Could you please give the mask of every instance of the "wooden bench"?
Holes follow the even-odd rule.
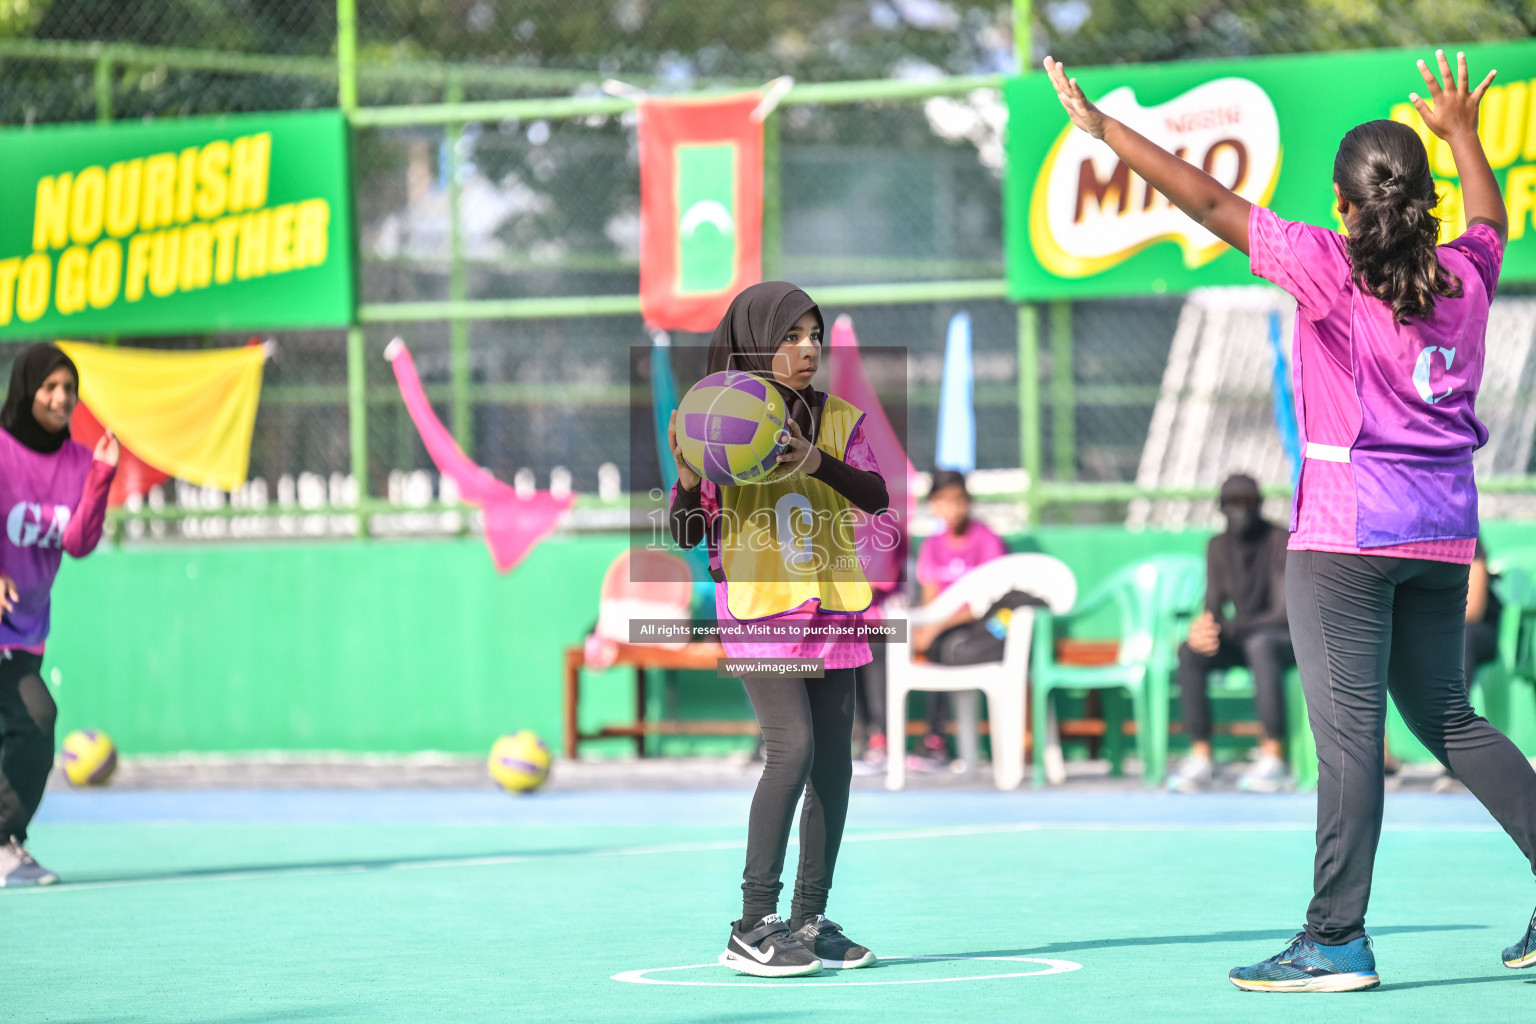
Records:
[[[564,666],[564,754],[573,761],[579,757],[579,743],[586,740],[623,737],[633,738],[637,757],[645,757],[644,743],[646,735],[756,735],[759,730],[755,720],[705,721],[701,720],[647,721],[647,669],[714,671],[720,658],[726,657],[723,648],[714,643],[693,643],[677,650],[649,645],[619,644],[614,666],[629,666],[635,669],[635,717],[633,722],[606,725],[593,732],[582,733],[579,728],[579,712],[581,673],[587,666],[583,646],[574,646],[566,648]]]

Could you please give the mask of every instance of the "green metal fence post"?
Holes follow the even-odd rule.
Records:
[[[762,274],[764,280],[777,280],[782,274],[782,229],[780,139],[780,117],[776,111],[766,118],[763,125],[764,133],[762,219],[761,243],[762,251]]]
[[[1054,479],[1061,481],[1075,480],[1076,440],[1075,422],[1076,408],[1074,369],[1072,307],[1070,302],[1058,301],[1050,303],[1050,324],[1052,365],[1051,374],[1051,398],[1053,425],[1053,461]]]
[[[1026,477],[1024,500],[1027,524],[1039,523],[1042,466],[1042,425],[1039,388],[1039,333],[1038,310],[1029,304],[1021,304],[1016,309],[1018,340],[1018,369],[1020,461]],[[1032,61],[1032,0],[1013,0],[1013,41],[1017,72],[1027,73]]]
[[[1019,409],[1021,464],[1026,476],[1025,501],[1028,524],[1035,524],[1039,521],[1041,477],[1043,464],[1039,378],[1039,323],[1037,306],[1022,303],[1017,308]]]
[[[356,537],[361,541],[367,538],[367,518],[360,508],[367,505],[369,494],[369,462],[367,420],[367,389],[365,331],[357,322],[354,311],[354,325],[347,331],[347,376],[351,473],[357,487],[359,508]],[[337,0],[337,46],[338,106],[350,117],[357,109],[356,46],[356,0]]]
[[[1032,0],[1014,0],[1013,6],[1014,16],[1014,51],[1019,72],[1024,73],[1028,71],[1032,62]]]
[[[460,170],[461,160],[459,150],[464,128],[463,123],[450,123],[445,130],[448,208],[449,292],[451,302],[462,302],[468,298],[467,276],[462,243]],[[473,423],[470,390],[469,323],[462,315],[450,318],[451,429],[456,441],[466,454],[473,458]],[[457,75],[451,75],[446,83],[445,98],[448,103],[462,103],[464,98],[463,82]]]
[[[103,48],[96,60],[94,67],[93,89],[98,123],[110,123],[113,118],[113,78],[114,64],[111,51]]]
[[[338,93],[338,104],[342,110],[349,113],[355,110],[358,103],[356,65],[356,0],[337,0],[337,70],[339,82]]]
[[[369,493],[369,458],[367,424],[366,354],[364,329],[354,325],[347,332],[347,375],[351,473],[357,484],[360,505],[365,502]],[[360,517],[358,534],[360,539],[367,534]]]

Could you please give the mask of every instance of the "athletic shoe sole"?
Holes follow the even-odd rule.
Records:
[[[1167,792],[1181,794],[1195,794],[1207,792],[1211,789],[1212,784],[1208,782],[1204,783],[1179,782],[1167,784]]]
[[[866,951],[865,955],[855,960],[834,960],[822,958],[820,962],[824,968],[836,970],[861,968],[876,963],[878,958],[871,952]]]
[[[57,875],[49,875],[34,879],[12,880],[0,879],[0,887],[31,887],[56,884],[59,880]]]
[[[1519,969],[1532,966],[1536,966],[1536,950],[1514,960],[1504,960],[1503,962],[1506,967],[1512,969]]]
[[[758,977],[775,978],[803,976],[817,974],[824,968],[820,960],[804,965],[780,966],[775,967],[763,964],[728,951],[719,955],[719,963],[739,973]]]
[[[1376,971],[1334,974],[1303,979],[1269,981],[1265,980],[1242,980],[1228,977],[1234,985],[1246,991],[1271,992],[1340,992],[1361,991],[1376,988],[1381,983]]]

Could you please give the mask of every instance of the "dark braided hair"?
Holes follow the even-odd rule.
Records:
[[[1374,120],[1357,125],[1344,136],[1335,159],[1333,176],[1341,196],[1356,209],[1349,226],[1347,250],[1359,286],[1389,305],[1398,324],[1431,316],[1438,297],[1460,297],[1462,283],[1440,265],[1436,252],[1441,222],[1432,212],[1438,201],[1425,147],[1417,133],[1408,126],[1391,120]]]

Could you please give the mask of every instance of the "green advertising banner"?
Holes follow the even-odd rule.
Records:
[[[338,111],[198,118],[126,125],[47,127],[0,132],[0,330],[0,338],[155,334],[349,325],[353,316],[352,230],[345,119]]]
[[[1412,125],[1424,139],[1441,196],[1442,238],[1450,239],[1465,229],[1456,172],[1449,148],[1428,132],[1407,96],[1426,91],[1415,61],[1433,61],[1433,47],[1220,61],[1067,69],[1102,110],[1207,171],[1252,202],[1270,207],[1282,217],[1342,229],[1331,188],[1334,153],[1347,130],[1364,121],[1390,118]],[[1071,126],[1044,72],[1013,78],[1006,85],[1009,119],[1006,234],[1010,298],[1019,301],[1188,291],[1192,287],[1257,283],[1244,257],[1192,222],[1123,165],[1107,146]],[[1502,280],[1536,280],[1536,41],[1444,47],[1454,68],[1457,49],[1465,51],[1474,84],[1495,67],[1500,74],[1482,102],[1482,139],[1509,208],[1510,234]]]

